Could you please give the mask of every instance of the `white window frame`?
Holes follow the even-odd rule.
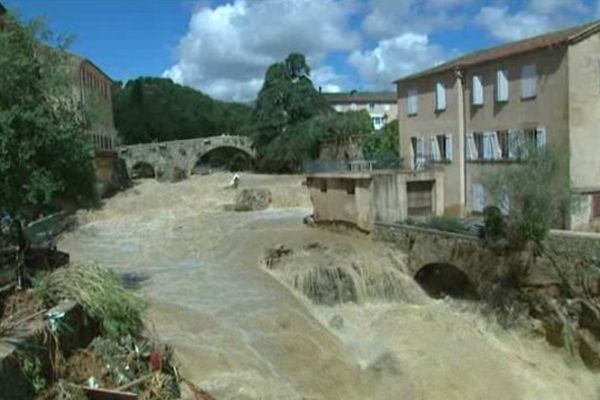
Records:
[[[407,91],[407,115],[410,116],[414,116],[418,115],[418,93],[416,88],[412,88]]]
[[[501,212],[501,214],[505,216],[509,215],[510,211],[510,200],[509,191],[507,187],[503,186],[500,191],[499,208]]]
[[[538,126],[536,129],[536,133],[535,140],[537,149],[544,150],[547,146],[547,135],[546,128],[543,126]]]
[[[441,82],[436,82],[435,87],[435,95],[436,111],[445,111],[446,109],[446,90],[444,84]]]
[[[507,68],[499,68],[496,73],[496,102],[508,102],[510,97],[509,80],[509,76]]]
[[[472,105],[476,106],[480,106],[484,105],[484,96],[483,75],[474,75],[472,79]]]
[[[527,64],[522,66],[521,71],[521,98],[524,100],[530,99],[534,99],[537,95],[537,69],[535,64]]]

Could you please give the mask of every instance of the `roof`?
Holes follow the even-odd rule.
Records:
[[[95,69],[108,80],[111,82],[114,82],[114,80],[100,68],[90,60],[84,57],[83,57],[71,52],[66,52],[66,53],[69,57],[70,58],[80,65],[84,63],[90,64]]]
[[[328,93],[322,93],[328,102],[333,103],[396,103],[396,92],[362,92],[352,91],[350,92]]]
[[[546,48],[557,46],[582,39],[598,31],[600,27],[600,21],[585,24],[558,31],[553,32],[483,50],[479,50],[454,59],[442,64],[399,79],[394,82],[397,83],[427,76],[460,68],[464,68],[508,57]]]

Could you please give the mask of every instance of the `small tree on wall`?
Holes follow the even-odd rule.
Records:
[[[78,200],[94,198],[94,179],[91,146],[85,133],[89,125],[87,114],[79,105],[71,83],[72,66],[61,45],[57,50],[40,45],[38,38],[50,40],[51,36],[38,21],[23,25],[10,14],[5,19],[0,35],[0,209],[12,214],[15,233],[18,239],[18,263],[21,279],[24,254],[27,244],[22,228],[23,224],[22,217],[34,207],[49,204],[59,198]]]
[[[525,145],[520,152],[521,162],[497,168],[497,172],[486,174],[484,178],[484,183],[501,211],[506,214],[502,224],[503,236],[512,247],[521,247],[530,242],[541,244],[548,234],[551,228],[560,224],[565,215],[576,210],[578,203],[572,194],[570,182],[568,176],[568,154],[561,154],[549,148],[540,148],[530,145]],[[498,233],[498,218],[489,217],[486,221],[486,231]]]

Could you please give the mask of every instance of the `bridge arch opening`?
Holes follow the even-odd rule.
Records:
[[[442,298],[447,296],[458,299],[473,300],[478,300],[479,296],[476,287],[467,275],[460,269],[453,265],[446,263],[432,263],[424,266],[416,273],[414,279],[428,295],[434,298]]]
[[[192,174],[201,174],[214,169],[226,170],[234,172],[248,170],[253,167],[253,157],[245,151],[239,148],[230,146],[220,146],[198,156],[192,168]]]
[[[156,172],[154,167],[150,163],[146,162],[138,162],[132,166],[131,171],[131,179],[137,179],[156,178]]]

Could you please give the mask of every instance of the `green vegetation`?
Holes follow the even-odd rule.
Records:
[[[34,293],[48,307],[58,304],[61,300],[70,299],[78,301],[86,313],[97,320],[101,325],[103,333],[110,338],[117,338],[127,335],[137,336],[140,332],[142,327],[141,315],[145,307],[144,303],[140,298],[130,291],[126,290],[112,273],[96,265],[70,265],[69,267],[59,269],[38,279],[34,283]]]
[[[124,87],[115,86],[113,90],[113,100],[115,124],[121,139],[127,144],[167,141],[174,140],[213,136],[223,134],[245,134],[246,126],[252,109],[244,104],[220,102],[194,89],[174,83],[170,79],[160,78],[141,77],[127,82]]]
[[[27,244],[22,228],[22,217],[36,207],[49,205],[61,199],[82,203],[95,198],[94,175],[92,164],[91,145],[85,132],[90,126],[89,110],[83,109],[73,94],[71,80],[73,68],[68,55],[64,50],[66,43],[59,41],[57,50],[40,45],[39,40],[52,41],[53,37],[38,20],[24,25],[9,14],[5,19],[3,28],[0,32],[0,188],[0,209],[12,215],[15,234],[19,248],[17,263],[20,287],[23,276],[23,262]]]
[[[363,154],[366,159],[375,160],[395,166],[399,165],[399,126],[398,121],[394,120],[385,125],[381,132],[374,132],[364,137],[362,144],[362,148]]]
[[[303,161],[316,158],[319,150],[319,143],[324,139],[368,133],[372,131],[370,119],[367,112],[347,113],[336,113],[321,94],[315,89],[310,78],[310,69],[303,54],[290,54],[284,61],[271,65],[266,73],[262,89],[259,93],[256,106],[252,116],[252,136],[259,155],[259,168],[271,172],[298,172]]]
[[[504,217],[504,224],[499,224],[497,215],[490,214],[486,219],[486,230],[504,238],[512,247],[521,247],[530,242],[540,244],[547,236],[551,228],[559,224],[567,213],[576,209],[577,203],[571,192],[571,187],[568,176],[568,155],[560,154],[548,148],[539,148],[526,144],[520,153],[522,163],[511,165],[484,176],[485,185],[493,196],[496,204],[500,205],[505,202],[509,209],[508,215]]]

